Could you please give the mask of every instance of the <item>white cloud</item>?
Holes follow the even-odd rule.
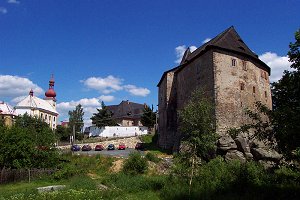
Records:
[[[13,0],[9,0],[6,2],[13,4],[19,4],[20,2],[21,1]]]
[[[57,109],[60,115],[61,120],[67,120],[67,122],[69,117],[68,115],[68,111],[70,111],[74,110],[77,105],[80,104],[81,104],[84,112],[84,120],[85,126],[89,126],[91,125],[91,121],[90,118],[92,117],[93,113],[96,113],[97,112],[97,108],[101,108],[101,101],[109,102],[114,100],[114,96],[109,96],[101,95],[100,97],[96,98],[84,98],[77,101],[62,102],[57,104]]]
[[[136,87],[138,86],[132,85],[125,85],[124,87],[126,91],[127,91],[131,94],[135,96],[139,96],[146,97],[149,93],[150,95],[150,90],[146,88]]]
[[[291,70],[290,66],[291,64],[287,56],[279,56],[275,53],[269,52],[267,52],[259,56],[259,60],[260,59],[268,65],[271,69],[270,83],[271,82],[277,81],[282,77],[284,69],[285,70]]]
[[[104,78],[100,77],[91,77],[81,81],[88,89],[92,89],[96,90],[101,93],[105,94],[109,94],[113,92],[124,90],[135,96],[140,96],[144,97],[150,94],[150,90],[146,88],[138,87],[134,85],[129,84],[127,85],[123,85],[123,79],[114,77],[115,76],[110,75]],[[103,95],[98,98],[105,102],[109,102],[114,100],[114,97],[109,95]]]
[[[0,7],[0,14],[6,14],[8,12],[6,8],[4,7]]]
[[[201,42],[203,43],[201,44],[204,44],[210,41],[211,39],[212,38],[207,38]]]
[[[27,78],[20,77],[18,76],[4,75],[0,75],[0,96],[3,97],[10,97],[14,98],[16,97],[28,95],[28,94],[31,89],[33,89],[35,97],[43,93],[44,92],[42,88],[35,84],[30,80]]]
[[[102,93],[107,94],[117,91],[122,90],[122,86],[121,85],[123,81],[122,79],[114,77],[115,76],[110,75],[105,78],[99,77],[91,77],[87,79],[82,81],[86,87],[90,89],[94,89]]]
[[[186,45],[180,45],[182,46],[177,46],[175,49],[176,58],[177,58],[175,61],[175,63],[179,64],[181,61],[185,51],[186,51],[187,48]],[[192,52],[196,50],[198,48],[195,46],[190,46],[190,51]]]
[[[98,98],[102,101],[107,102],[111,102],[115,100],[115,97],[110,95],[102,95]]]

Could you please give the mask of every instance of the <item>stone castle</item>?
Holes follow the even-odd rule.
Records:
[[[260,60],[256,54],[251,51],[232,26],[211,40],[192,52],[188,49],[186,50],[179,66],[164,72],[158,84],[159,92],[158,100],[159,124],[158,130],[159,134],[159,146],[166,149],[179,149],[181,135],[177,130],[178,126],[177,111],[183,108],[188,101],[191,94],[195,89],[200,88],[204,91],[208,98],[213,100],[214,108],[216,131],[220,136],[224,136],[229,128],[242,126],[248,119],[245,113],[245,108],[252,108],[255,102],[260,101],[269,108],[272,108],[272,103],[269,79],[270,73],[270,69],[265,63]]]

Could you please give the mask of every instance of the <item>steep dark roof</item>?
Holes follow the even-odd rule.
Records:
[[[184,53],[184,54],[180,63],[180,65],[185,64],[183,63],[187,62],[188,59],[191,53],[189,46]]]
[[[113,114],[113,118],[139,118],[143,114],[144,104],[140,104],[128,101],[122,101],[119,105],[115,105],[107,106],[107,109],[111,111]]]
[[[233,26],[231,26],[223,32],[218,35],[214,38],[197,49],[186,57],[187,56],[184,56],[179,66],[175,68],[171,69],[176,71],[181,69],[185,67],[186,64],[193,60],[200,55],[201,55],[211,48],[218,49],[235,53],[252,58],[253,59],[262,65],[268,72],[270,75],[270,67],[260,60],[256,54],[252,52],[249,48],[243,41],[236,31]],[[164,73],[159,82],[157,86],[159,86],[164,77],[170,70],[165,72]],[[187,51],[184,55],[188,54]]]

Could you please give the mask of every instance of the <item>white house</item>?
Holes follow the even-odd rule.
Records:
[[[102,128],[97,127],[95,126],[91,126],[89,136],[92,137],[105,137],[109,138],[120,137],[131,137],[135,136],[144,135],[148,133],[148,131],[147,127],[131,126],[127,127],[119,126],[106,126]]]

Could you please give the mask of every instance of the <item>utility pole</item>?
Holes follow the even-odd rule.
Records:
[[[73,125],[73,136],[72,145],[74,145],[75,141],[75,122]]]

